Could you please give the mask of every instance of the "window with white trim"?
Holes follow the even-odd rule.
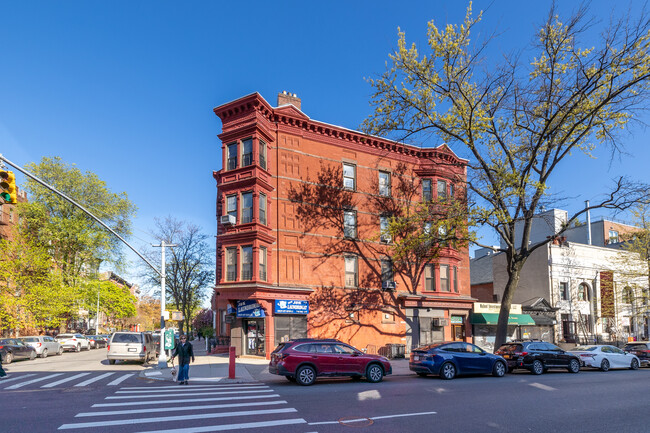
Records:
[[[448,292],[450,291],[449,278],[449,265],[442,264],[439,266],[440,274],[440,291],[444,291]]]
[[[357,216],[356,211],[351,210],[347,211],[344,211],[344,236],[348,238],[356,238],[357,234],[357,227],[356,218]]]
[[[389,172],[379,171],[379,195],[387,197],[391,196],[391,175]]]
[[[355,190],[356,186],[356,166],[352,164],[343,163],[343,185],[345,189]]]
[[[241,275],[241,280],[245,281],[252,280],[253,260],[253,249],[252,245],[248,246],[241,246],[241,260],[242,264]]]
[[[428,202],[432,200],[432,180],[430,179],[423,179],[422,182],[422,194],[423,200],[424,202]]]
[[[358,287],[358,256],[345,256],[345,287]]]
[[[252,222],[253,218],[253,192],[247,192],[242,194],[242,211],[241,224]]]
[[[227,168],[228,170],[232,170],[237,168],[237,142],[227,145]]]
[[[253,142],[252,138],[247,138],[249,139],[242,140],[242,167],[249,166],[253,164]]]
[[[263,281],[267,281],[267,248],[265,247],[260,247],[259,252],[259,279]]]
[[[228,247],[230,248],[226,248],[226,276],[225,281],[236,281],[237,275],[237,248],[233,247]]]

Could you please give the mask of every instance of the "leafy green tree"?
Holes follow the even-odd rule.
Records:
[[[109,322],[123,328],[131,317],[136,316],[137,312],[136,308],[137,302],[137,298],[130,293],[128,287],[122,286],[110,280],[104,280],[85,278],[80,283],[79,290],[80,294],[79,307],[90,312],[95,312],[96,310],[98,295],[99,299],[100,313],[104,313],[107,317]]]
[[[485,52],[490,40],[478,43],[470,39],[482,16],[473,17],[470,2],[464,23],[440,28],[431,20],[428,24],[426,46],[422,52],[413,44],[407,44],[405,33],[400,30],[397,49],[390,55],[386,71],[378,78],[369,80],[374,90],[371,100],[374,110],[362,127],[369,133],[395,136],[399,139],[422,139],[434,135],[470,160],[468,189],[471,194],[472,224],[494,227],[504,246],[501,250],[506,256],[508,277],[501,306],[495,345],[505,342],[510,306],[519,282],[522,267],[533,251],[546,243],[529,244],[533,218],[541,206],[548,206],[555,198],[549,192],[549,184],[561,163],[571,155],[581,152],[591,156],[597,147],[608,146],[613,152],[620,149],[619,135],[647,101],[650,79],[650,23],[646,12],[631,13],[605,28],[596,46],[581,48],[582,40],[593,25],[587,18],[585,6],[563,21],[552,6],[548,17],[537,32],[529,51],[534,53],[527,64],[518,58],[487,56]],[[609,194],[589,208],[626,209],[648,191],[620,177]],[[569,223],[588,210],[584,209],[571,217]]]
[[[48,248],[57,268],[61,270],[65,284],[76,286],[84,272],[96,271],[101,263],[106,261],[111,263],[119,269],[124,262],[121,243],[117,238],[93,221],[76,207],[32,180],[28,180],[24,187],[30,197],[30,203],[20,204],[20,213],[27,227],[27,233],[37,243]],[[131,220],[137,210],[125,193],[116,194],[110,191],[105,182],[92,172],[82,173],[76,166],[63,162],[60,157],[49,158],[44,156],[39,164],[27,164],[26,168],[41,179],[67,195],[94,213],[120,235],[127,236],[130,232]]]

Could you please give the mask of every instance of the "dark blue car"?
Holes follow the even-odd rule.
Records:
[[[505,359],[500,356],[491,354],[472,344],[464,342],[441,342],[417,348],[412,351],[410,357],[409,368],[420,376],[425,376],[429,374],[439,375],[443,379],[450,380],[458,375],[473,374],[491,374],[497,377],[503,377],[507,371],[507,365]]]

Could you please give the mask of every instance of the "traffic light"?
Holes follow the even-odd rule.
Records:
[[[0,170],[0,197],[5,201],[3,202],[13,204],[17,203],[17,194],[15,180],[15,176],[12,171]]]

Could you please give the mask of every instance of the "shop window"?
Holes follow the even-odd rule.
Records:
[[[247,192],[242,194],[242,214],[241,223],[248,223],[252,222],[253,212],[253,192]]]
[[[245,281],[252,280],[253,260],[253,251],[252,253],[253,247],[251,246],[242,246],[241,251],[242,259],[241,257],[242,264],[241,275],[241,279]]]
[[[432,180],[430,179],[423,179],[422,182],[422,197],[424,202],[430,202],[432,199]]]
[[[449,278],[449,265],[440,264],[440,291],[450,291]]]
[[[275,339],[276,344],[288,341],[292,339],[305,338],[307,337],[307,317],[303,315],[276,315],[274,319]]]
[[[438,180],[437,183],[437,195],[438,199],[443,199],[447,198],[447,182],[443,180]]]
[[[567,300],[569,299],[569,295],[568,284],[567,282],[560,282],[559,285],[560,296],[560,300]]]
[[[435,265],[429,264],[425,266],[424,273],[425,291],[433,291],[435,290],[434,283],[434,266]]]
[[[232,143],[228,145],[227,146],[227,166],[228,170],[232,170],[237,168],[237,143]]]
[[[267,206],[267,198],[265,194],[260,194],[259,197],[259,220],[261,224],[266,225],[267,223],[267,216],[266,212]]]
[[[237,276],[237,249],[233,247],[234,248],[226,248],[226,281],[235,281]]]
[[[250,166],[253,162],[253,142],[251,138],[242,141],[242,167]]]
[[[343,163],[343,185],[345,189],[355,190],[356,186],[356,166],[352,164]]]
[[[266,170],[267,169],[266,154],[266,144],[263,140],[259,140],[259,163],[260,167]]]
[[[260,247],[259,252],[259,279],[263,281],[267,281],[267,249],[264,247]]]
[[[356,220],[356,211],[344,211],[344,237],[349,238],[356,238],[357,233]]]
[[[358,287],[358,260],[357,256],[345,256],[345,287]]]
[[[379,173],[379,195],[387,197],[391,196],[391,184],[390,173],[381,171]]]

